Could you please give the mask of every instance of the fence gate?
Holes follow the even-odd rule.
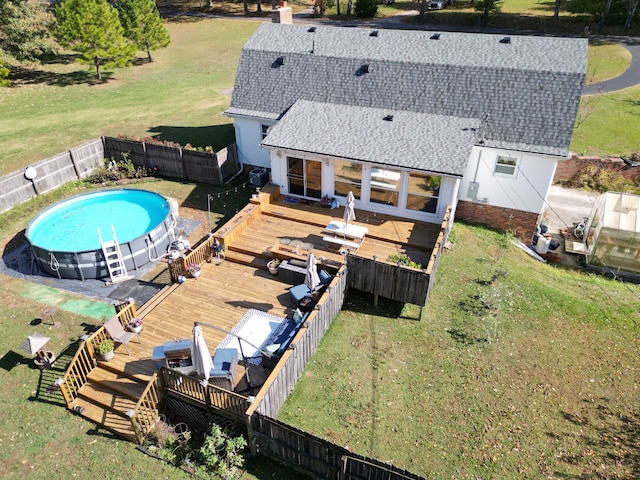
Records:
[[[426,480],[425,478],[385,463],[380,462],[370,458],[360,457],[356,455],[344,455],[342,458],[342,471],[341,480]]]

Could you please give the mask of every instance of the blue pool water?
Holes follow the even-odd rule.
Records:
[[[112,239],[111,225],[114,226],[119,243],[124,243],[147,233],[165,219],[170,208],[166,199],[160,195],[149,191],[130,189],[104,191],[77,196],[56,204],[40,213],[30,224],[27,234],[32,244],[45,249],[62,252],[82,252],[101,248],[97,231],[98,227],[105,242]]]
[[[150,191],[134,189],[113,189],[83,194],[57,203],[39,213],[29,224],[25,233],[38,266],[46,273],[63,278],[85,279],[90,278],[102,278],[109,275],[98,234],[98,227],[104,242],[113,240],[112,225],[115,231],[127,271],[137,269],[141,266],[159,259],[165,254],[171,242],[175,220],[171,214],[171,206],[165,197]]]

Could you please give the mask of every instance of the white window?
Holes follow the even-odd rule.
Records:
[[[496,173],[507,175],[515,175],[517,164],[517,159],[515,158],[503,156],[498,156],[497,159],[494,171]]]

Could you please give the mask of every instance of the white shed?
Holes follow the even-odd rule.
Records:
[[[596,201],[585,227],[583,240],[585,247],[587,265],[604,268],[608,270],[640,274],[640,196],[626,193],[608,192],[599,197]]]

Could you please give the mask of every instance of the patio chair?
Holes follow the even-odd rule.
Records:
[[[134,332],[129,332],[125,331],[116,315],[104,324],[104,327],[107,332],[114,341],[123,345],[129,355],[131,354],[127,346],[128,342],[134,337],[138,337],[138,343],[141,343],[140,338],[138,334]]]

